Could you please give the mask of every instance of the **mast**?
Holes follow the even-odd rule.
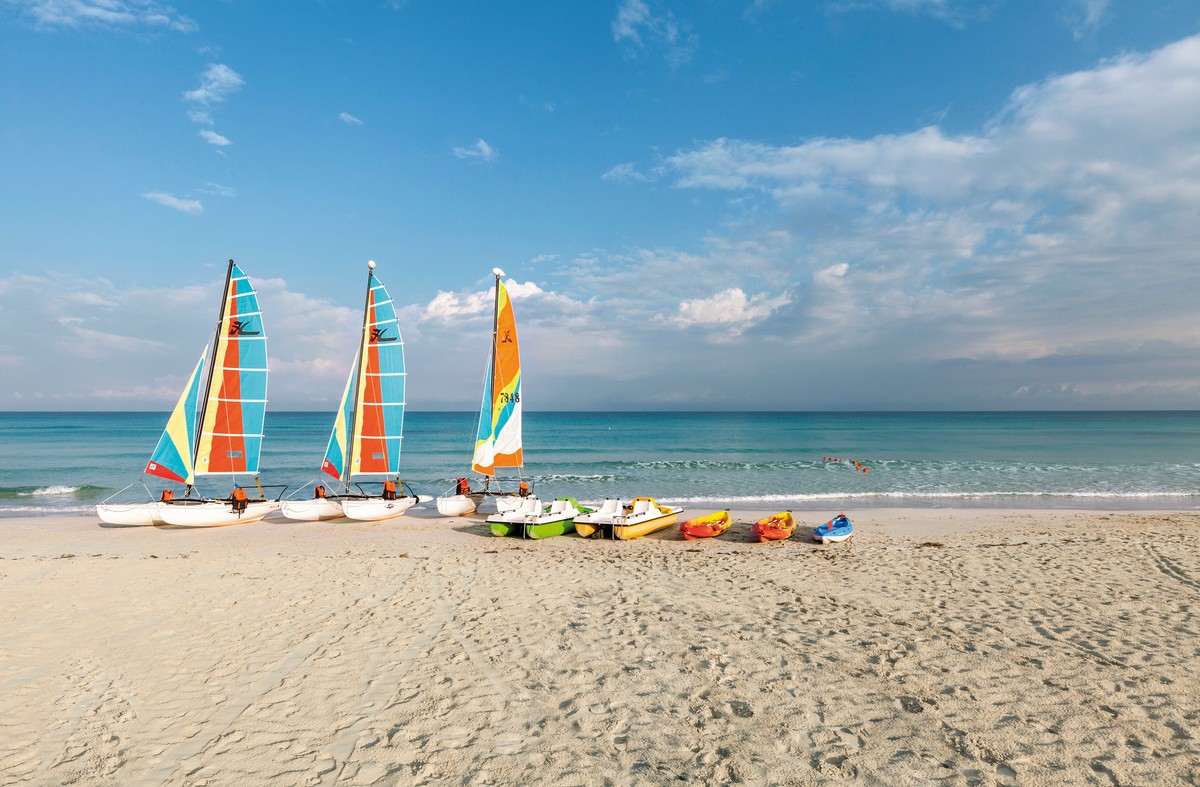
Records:
[[[358,424],[361,401],[361,383],[362,369],[365,361],[366,338],[370,329],[370,306],[372,294],[372,283],[373,273],[376,263],[372,260],[368,260],[368,276],[363,314],[363,328],[357,355],[358,359],[355,370],[354,379],[354,407],[352,413],[350,432],[347,441],[342,484],[348,491],[352,473],[351,469],[358,428]]]
[[[204,395],[198,412],[193,439],[192,455],[191,460],[194,468],[200,448],[200,441],[204,420],[203,414],[206,412],[210,393],[212,376],[215,369],[215,363],[220,341],[221,330],[228,308],[230,297],[229,291],[234,263],[234,259],[229,259],[219,315],[214,332],[214,337],[207,370],[204,379]],[[184,496],[189,496],[195,485],[187,485]]]
[[[489,407],[492,424],[493,440],[495,427],[495,402],[498,395],[496,387],[498,376],[499,348],[498,341],[498,333],[500,281],[505,274],[499,267],[495,267],[491,270],[495,278],[493,313],[493,326],[490,371],[491,375],[489,387],[493,399]],[[493,465],[492,478],[499,478]]]

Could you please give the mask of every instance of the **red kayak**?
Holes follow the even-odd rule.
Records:
[[[680,526],[680,530],[686,540],[692,540],[719,536],[728,530],[731,525],[730,511],[722,511],[685,521]]]

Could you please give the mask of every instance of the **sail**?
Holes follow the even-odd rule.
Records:
[[[190,485],[194,482],[193,449],[197,403],[201,380],[200,373],[208,350],[206,346],[183,391],[149,460],[144,472],[151,475]]]
[[[495,327],[492,350],[484,385],[484,392],[472,465],[475,472],[494,476],[496,467],[519,467],[523,466],[522,437],[521,371],[515,317],[507,290],[498,277],[496,288]]]
[[[344,475],[348,441],[351,431],[354,408],[354,401],[351,395],[358,366],[358,356],[356,355],[351,367],[341,401],[321,468],[323,472],[339,480],[345,480],[349,477]]]
[[[355,387],[355,401],[350,474],[398,474],[399,470],[405,397],[405,372],[403,344],[394,306],[385,287],[372,272],[369,276],[358,375]]]
[[[210,381],[203,410],[194,470],[198,475],[213,474],[258,473],[265,414],[267,386],[267,348],[257,296],[245,273],[231,260],[210,375]]]

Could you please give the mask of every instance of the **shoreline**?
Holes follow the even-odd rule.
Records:
[[[817,784],[844,779],[870,784],[991,783],[1003,784],[1184,783],[1200,775],[1200,745],[1190,731],[1200,714],[1200,684],[1194,675],[1200,630],[1191,613],[1200,589],[1200,511],[1156,512],[897,508],[851,512],[857,536],[846,544],[820,546],[803,537],[806,519],[788,542],[749,542],[747,524],[768,511],[737,510],[737,526],[719,539],[683,542],[675,527],[629,543],[561,537],[535,541],[492,537],[478,517],[405,516],[392,523],[274,521],[213,529],[101,528],[94,516],[10,519],[2,525],[0,602],[5,630],[0,726],[15,745],[0,761],[5,783],[516,783],[659,783],[675,781]]]

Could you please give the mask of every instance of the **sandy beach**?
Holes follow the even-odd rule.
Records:
[[[660,784],[670,782],[788,784],[1190,784],[1200,780],[1200,630],[1191,613],[1200,596],[1200,513],[896,509],[852,513],[858,536],[848,544],[823,547],[798,538],[773,545],[750,542],[750,511],[721,539],[685,543],[673,529],[633,542],[590,541],[571,536],[532,542],[490,537],[481,519],[409,516],[388,524],[269,522],[210,530],[101,527],[92,516],[0,520],[0,735],[0,784]]]

